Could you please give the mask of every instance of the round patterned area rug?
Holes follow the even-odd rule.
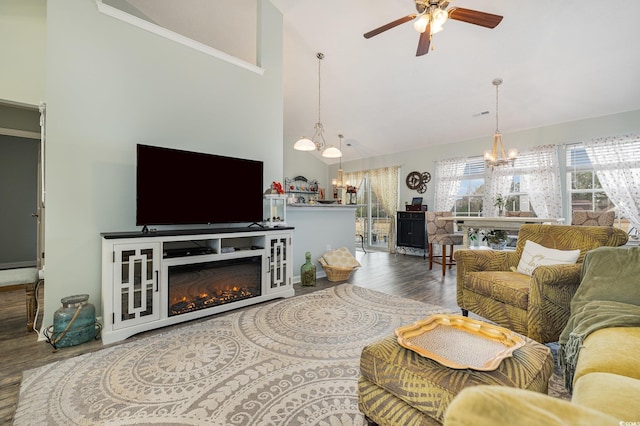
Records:
[[[18,425],[46,424],[51,425],[87,424],[246,425],[362,425],[366,423],[357,406],[357,381],[359,374],[359,358],[363,347],[393,333],[396,328],[435,313],[453,312],[443,308],[346,284],[332,288],[217,316],[209,320],[170,330],[25,372],[14,422]]]

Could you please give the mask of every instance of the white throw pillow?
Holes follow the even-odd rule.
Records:
[[[575,264],[580,255],[580,250],[560,250],[548,248],[529,240],[526,240],[522,255],[517,268],[517,272],[528,275],[531,275],[536,267],[541,266],[560,264]]]

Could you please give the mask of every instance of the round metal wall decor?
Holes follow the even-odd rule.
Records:
[[[414,171],[408,174],[406,178],[406,184],[409,189],[416,190],[419,188],[422,181],[422,175],[420,172]]]
[[[406,184],[409,189],[415,190],[419,193],[425,193],[427,189],[427,183],[431,180],[431,176],[429,172],[425,172],[421,173],[416,171],[412,171],[407,175],[406,180]]]

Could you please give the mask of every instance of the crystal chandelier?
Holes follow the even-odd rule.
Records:
[[[517,156],[517,149],[510,149],[506,154],[502,139],[502,135],[499,130],[498,121],[499,120],[498,113],[498,87],[502,84],[503,80],[499,78],[495,78],[492,83],[496,88],[496,130],[493,137],[493,149],[485,151],[484,157],[487,167],[494,167],[508,165],[513,165]]]
[[[316,56],[318,59],[318,120],[314,127],[314,136],[310,139],[304,136],[294,144],[294,149],[301,151],[322,151],[322,156],[328,158],[338,158],[342,156],[342,151],[332,145],[327,146],[324,136],[324,128],[321,122],[321,62],[324,57],[324,53],[317,53]]]

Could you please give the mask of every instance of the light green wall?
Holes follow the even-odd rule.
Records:
[[[0,100],[6,100],[20,104],[36,106],[45,98],[45,57],[46,35],[46,0],[1,0],[0,5],[0,56],[2,63],[0,70]]]
[[[517,148],[520,152],[532,147],[548,144],[555,144],[559,145],[579,142],[595,138],[632,133],[640,133],[640,110],[587,119],[504,134],[503,139],[506,148]],[[484,151],[491,148],[492,140],[492,135],[488,133],[486,137],[463,141],[450,144],[434,146],[418,150],[371,158],[343,163],[344,172],[368,169],[373,169],[397,165],[401,167],[400,180],[400,208],[404,209],[404,201],[410,202],[413,196],[422,196],[415,191],[408,189],[404,183],[406,175],[411,171],[430,172],[434,177],[435,167],[435,161],[443,159],[464,156],[476,156],[483,155]],[[423,196],[431,211],[434,206],[434,191],[435,187],[432,180]],[[329,169],[329,173],[332,177],[337,174],[337,166],[333,165]]]
[[[100,13],[93,1],[58,0],[47,2],[47,62],[46,85],[47,117],[46,175],[47,187],[46,201],[47,209],[44,326],[50,324],[62,297],[86,292],[100,310],[101,275],[100,232],[136,230],[135,221],[135,145],[141,143],[261,160],[265,165],[264,183],[281,179],[283,167],[282,124],[282,15],[267,0],[260,1],[259,56],[257,62],[265,71],[260,75],[191,49]],[[222,182],[211,182],[211,197],[219,197],[232,205],[242,198],[242,170]]]

